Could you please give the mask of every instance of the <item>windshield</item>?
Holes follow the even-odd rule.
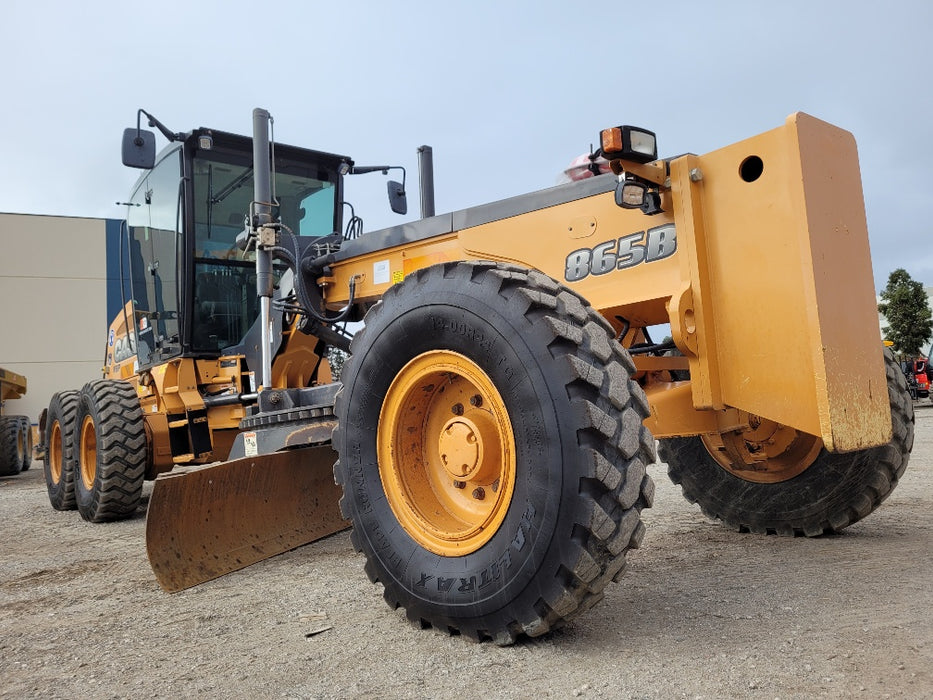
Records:
[[[254,193],[253,170],[250,164],[224,162],[197,157],[193,160],[194,258],[194,296],[192,349],[196,351],[219,351],[239,343],[258,316],[259,304],[256,294],[254,251],[245,253],[236,248],[236,236],[244,231]],[[317,237],[333,234],[336,224],[337,175],[317,166],[276,163],[274,194],[278,205],[275,213],[291,232],[302,237]]]
[[[197,243],[207,257],[228,257],[236,237],[244,228],[244,224],[254,192],[252,166],[231,164],[195,158],[194,163],[194,215]],[[333,181],[317,179],[323,173],[315,172],[316,177],[310,177],[308,173],[298,172],[298,168],[281,169],[276,172],[274,192],[279,205],[278,213],[283,224],[298,236],[321,236],[333,233],[335,225],[336,189]]]

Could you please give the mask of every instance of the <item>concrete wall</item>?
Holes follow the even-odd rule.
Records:
[[[4,413],[26,414],[35,423],[55,391],[80,387],[88,380],[100,377],[108,325],[108,287],[119,295],[119,282],[108,281],[108,231],[112,233],[114,221],[97,219],[9,214],[0,214],[0,366],[26,376],[28,393],[21,399],[5,403]]]

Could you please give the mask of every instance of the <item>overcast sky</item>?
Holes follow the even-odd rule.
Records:
[[[438,213],[553,186],[560,171],[595,140],[600,129],[624,122],[657,131],[661,155],[707,152],[780,125],[788,114],[802,110],[852,131],[858,141],[877,288],[882,288],[890,271],[901,266],[926,285],[933,286],[933,245],[930,198],[933,3],[873,1],[615,2],[461,2],[177,1],[147,2],[4,0],[2,13],[0,139],[0,212],[123,218],[120,206],[138,174],[120,165],[121,130],[135,124],[136,110],[143,106],[176,132],[204,126],[249,134],[252,107],[268,108],[275,120],[275,140],[350,155],[359,164],[397,163],[409,168],[410,212],[418,209],[416,147],[429,143],[434,149]],[[369,229],[402,221],[386,207],[384,177],[378,174],[353,178],[349,194]]]

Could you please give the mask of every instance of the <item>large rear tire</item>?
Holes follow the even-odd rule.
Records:
[[[512,643],[518,635],[538,636],[565,623],[600,600],[606,585],[623,571],[627,549],[638,547],[645,532],[639,514],[651,504],[654,486],[645,468],[655,460],[654,440],[641,423],[649,410],[643,392],[628,376],[635,369],[627,353],[614,339],[610,326],[576,294],[541,273],[494,263],[452,263],[419,270],[388,291],[367,316],[365,328],[357,334],[342,373],[343,387],[335,402],[339,425],[334,435],[336,480],[343,486],[342,513],[353,522],[352,544],[366,555],[366,571],[373,582],[382,582],[388,605],[405,609],[411,622],[502,644]]]
[[[81,391],[77,406],[73,447],[74,451],[76,504],[82,517],[89,522],[102,522],[127,518],[135,513],[141,499],[147,456],[147,444],[143,416],[135,389],[127,382],[116,380],[96,380],[86,384]]]
[[[53,394],[46,416],[46,439],[44,465],[44,474],[50,503],[56,510],[72,510],[76,508],[74,484],[74,427],[79,391],[71,390]]]
[[[20,473],[24,459],[25,445],[19,416],[0,416],[0,476],[12,476]]]
[[[818,438],[800,432],[788,440],[789,427],[779,426],[781,433],[772,443],[787,446],[782,454],[775,454],[753,471],[736,459],[730,464],[726,455],[736,454],[727,437],[719,443],[718,460],[711,456],[709,438],[692,437],[660,440],[660,458],[668,464],[670,479],[681,486],[687,501],[699,504],[704,514],[739,531],[771,534],[816,536],[838,532],[874,511],[892,491],[906,468],[914,438],[914,413],[905,378],[890,352],[885,348],[887,382],[893,428],[893,439],[884,446],[847,453],[829,453]]]

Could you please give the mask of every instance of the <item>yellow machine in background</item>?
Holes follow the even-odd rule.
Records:
[[[0,476],[16,475],[30,468],[32,460],[33,446],[33,438],[31,421],[27,416],[9,415],[2,410],[3,402],[20,398],[27,392],[27,382],[26,377],[0,367]]]
[[[269,143],[268,113],[255,110],[253,140],[206,129],[176,135],[149,117],[171,143],[155,161],[153,134],[137,127],[124,134],[124,163],[144,170],[127,211],[127,306],[110,331],[106,378],[52,398],[48,454],[60,454],[84,518],[102,520],[135,513],[143,479],[156,477],[147,518],[147,549],[156,576],[165,589],[178,591],[345,527],[391,607],[404,607],[411,621],[502,643],[545,633],[592,606],[624,568],[626,552],[643,541],[642,509],[650,506],[655,488],[645,468],[655,460],[655,437],[672,478],[707,514],[743,531],[811,536],[840,530],[871,512],[889,495],[906,466],[913,439],[913,413],[902,374],[878,343],[873,283],[856,148],[851,134],[804,114],[792,114],[781,127],[705,155],[658,159],[654,133],[627,125],[602,132],[600,153],[616,173],[360,235],[355,217],[344,225],[343,177],[390,167],[357,168],[349,158]],[[327,355],[334,349],[350,352],[337,383],[332,381]],[[404,181],[388,186],[394,210],[403,211]],[[671,339],[654,343],[650,328],[669,323]],[[350,341],[343,324],[362,320],[366,324]]]

